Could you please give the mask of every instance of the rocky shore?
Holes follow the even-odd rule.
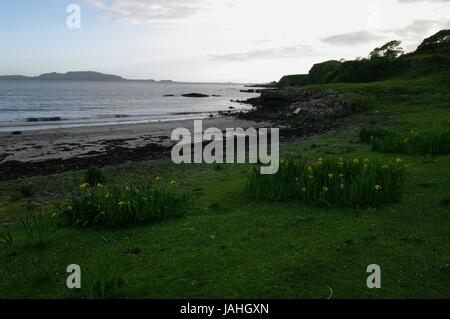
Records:
[[[268,121],[281,128],[282,137],[303,137],[322,133],[333,130],[348,124],[350,116],[359,112],[361,107],[345,99],[340,92],[333,90],[314,91],[302,88],[290,88],[276,89],[275,88],[260,90],[261,96],[238,102],[253,105],[253,110],[225,114],[223,115],[234,116],[240,119],[256,121]]]

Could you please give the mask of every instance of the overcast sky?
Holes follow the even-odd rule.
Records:
[[[450,28],[450,0],[276,0],[69,0],[22,0],[18,1],[0,1],[0,41],[1,45],[0,74],[16,74],[35,75],[51,71],[92,70],[120,75],[129,78],[171,79],[180,81],[249,82],[261,82],[277,80],[284,74],[306,73],[314,63],[332,59],[352,59],[358,56],[367,56],[371,49],[393,39],[403,40],[403,45],[407,51],[414,50],[422,39],[441,29]],[[81,6],[81,29],[70,29],[66,27],[67,7],[71,3]]]

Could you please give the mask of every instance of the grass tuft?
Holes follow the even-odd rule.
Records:
[[[350,206],[373,205],[397,201],[401,198],[405,177],[405,170],[400,159],[394,162],[386,163],[378,160],[331,158],[324,159],[320,158],[319,160],[309,161],[302,159],[288,159],[281,162],[279,172],[273,175],[261,175],[257,169],[251,170],[247,182],[247,192],[252,200],[268,201],[291,201],[295,200],[311,204],[319,204],[324,207],[334,204]]]
[[[127,187],[120,189],[107,190],[100,185],[95,188],[86,188],[87,186],[82,184],[83,192],[78,196],[74,196],[69,199],[68,203],[61,207],[57,217],[63,224],[82,227],[93,226],[120,226],[139,225],[156,223],[170,218],[181,217],[188,211],[191,201],[188,195],[177,191],[175,185],[154,187],[147,185],[140,187]]]
[[[29,213],[24,217],[20,218],[20,222],[24,233],[27,247],[36,248],[43,248],[47,246],[50,242],[55,232],[56,226],[53,219],[48,216],[40,214],[36,215]]]
[[[90,184],[88,185],[94,186],[98,184],[102,184],[105,183],[106,179],[105,175],[101,169],[95,166],[91,166],[86,170],[84,178],[85,183]]]
[[[363,129],[360,133],[361,141],[369,143],[372,145],[373,150],[385,153],[398,153],[418,155],[435,155],[450,154],[450,129],[432,129],[420,132],[411,131],[407,133],[394,131],[379,131],[375,130],[368,133],[368,129]],[[368,141],[368,136],[370,136]]]
[[[366,143],[371,143],[372,140],[376,138],[382,138],[386,136],[390,132],[386,129],[380,128],[362,128],[359,134],[359,135],[361,142]]]

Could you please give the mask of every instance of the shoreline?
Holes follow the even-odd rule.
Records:
[[[131,162],[159,159],[169,159],[171,150],[175,142],[171,140],[171,134],[174,129],[182,127],[192,132],[195,119],[186,119],[128,124],[121,124],[24,131],[19,134],[0,132],[0,181],[40,175],[48,175],[73,170],[85,169],[93,164],[101,167]],[[289,90],[262,90],[260,98],[252,98],[244,102],[253,106],[253,110],[246,112],[228,112],[219,117],[202,119],[204,130],[213,127],[224,131],[228,128],[272,128],[276,127],[280,129],[280,142],[294,139],[298,139],[331,131],[355,124],[353,115],[358,113],[358,107],[342,99],[339,93],[335,92],[316,93],[301,89],[291,89]]]
[[[25,177],[54,174],[72,170],[84,169],[92,165],[104,166],[124,163],[130,161],[140,161],[169,158],[171,149],[174,143],[170,137],[173,130],[180,127],[186,128],[192,131],[194,120],[180,120],[175,121],[99,126],[80,127],[59,129],[24,131],[19,135],[14,135],[10,133],[0,132],[0,180],[10,180]],[[272,127],[269,123],[235,119],[231,117],[203,119],[203,129],[214,127],[223,130],[227,128]]]

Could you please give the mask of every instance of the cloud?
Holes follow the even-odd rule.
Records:
[[[399,0],[400,3],[412,3],[423,2],[427,2],[444,3],[450,3],[450,0]]]
[[[208,56],[209,59],[222,62],[236,62],[252,60],[263,59],[275,59],[296,58],[300,58],[306,56],[313,56],[319,53],[315,49],[308,45],[295,45],[289,47],[273,48],[256,50],[243,52],[231,53],[219,55],[212,55]]]
[[[136,24],[143,24],[169,20],[177,20],[189,17],[200,11],[203,7],[205,0],[86,0],[91,5],[104,13],[103,19],[114,21],[118,21]]]
[[[339,46],[351,46],[369,43],[380,40],[382,37],[367,31],[359,31],[355,32],[340,34],[327,37],[322,39],[322,42],[332,45]]]
[[[387,30],[386,31],[391,37],[403,41],[407,50],[414,50],[425,38],[430,36],[440,30],[450,28],[450,20],[415,20],[410,24],[403,28]]]

